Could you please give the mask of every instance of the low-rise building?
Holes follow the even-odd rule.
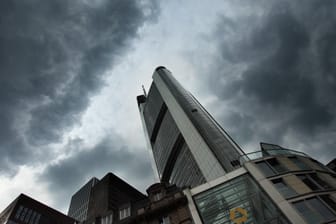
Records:
[[[20,194],[4,211],[0,213],[0,224],[72,224],[76,223],[76,220],[34,199],[24,194]]]

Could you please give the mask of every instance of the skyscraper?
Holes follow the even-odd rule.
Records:
[[[147,136],[148,144],[153,153],[156,168],[161,181],[173,183],[179,186],[196,186],[219,177],[239,167],[239,163],[237,159],[244,154],[240,148],[212,117],[196,99],[178,83],[172,75],[170,71],[163,67],[158,67],[153,74],[153,81],[148,94],[138,96],[137,100],[145,132]]]
[[[216,223],[275,223],[279,224],[300,223],[314,224],[319,223],[336,223],[336,174],[330,169],[304,153],[281,147],[273,144],[261,143],[261,150],[246,154],[238,146],[191,94],[184,89],[172,76],[170,72],[163,67],[158,67],[153,74],[153,81],[148,94],[137,96],[137,101],[149,147],[152,151],[156,167],[161,181],[174,183],[179,186],[188,185],[192,187],[184,190],[189,202],[189,206],[194,222],[207,224]]]

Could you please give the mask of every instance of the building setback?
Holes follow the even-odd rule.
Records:
[[[0,224],[72,224],[76,223],[76,220],[63,214],[62,213],[43,204],[35,200],[24,194],[20,194],[0,215]]]

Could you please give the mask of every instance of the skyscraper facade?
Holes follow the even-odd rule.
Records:
[[[224,175],[240,166],[237,158],[244,154],[240,148],[193,96],[190,92],[186,91],[175,79],[172,75],[170,71],[163,67],[158,67],[153,74],[153,82],[148,93],[137,97],[138,104],[145,134],[147,136],[148,144],[153,153],[156,168],[161,181],[173,183],[179,186],[196,186]]]

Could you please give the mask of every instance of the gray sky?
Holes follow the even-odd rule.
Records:
[[[285,147],[303,151],[325,163],[335,157],[336,131],[335,115],[336,87],[336,2],[331,0],[282,1],[260,0],[256,1],[242,0],[195,1],[117,0],[20,0],[2,0],[0,4],[0,148],[0,210],[4,209],[19,193],[23,192],[57,209],[66,212],[72,194],[92,176],[100,178],[110,170],[143,192],[154,180],[136,103],[135,97],[142,93],[141,84],[149,88],[154,68],[159,65],[165,65],[175,76],[214,116],[246,152],[258,150],[260,141],[279,144]]]

